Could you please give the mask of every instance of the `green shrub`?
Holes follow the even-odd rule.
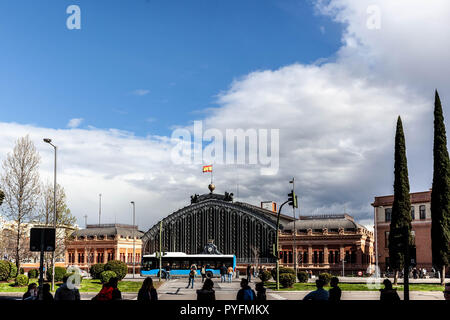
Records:
[[[25,274],[24,268],[21,267],[19,270],[19,274],[23,274],[21,275]]]
[[[19,276],[18,274],[15,280],[15,286],[21,286],[19,287],[26,286],[27,286],[29,282],[29,278],[25,275],[21,274]]]
[[[327,285],[329,284],[332,277],[333,276],[329,273],[322,273],[320,274],[319,275],[319,279],[323,280],[326,286]]]
[[[91,266],[89,272],[92,278],[95,279],[100,279],[100,275],[104,270],[105,272],[105,264],[99,263]]]
[[[8,280],[10,273],[10,265],[8,261],[4,260],[0,260],[0,281],[4,281]]]
[[[292,287],[295,282],[295,274],[289,273],[281,273],[279,277],[280,283],[284,288],[288,288]]]
[[[62,281],[64,276],[67,272],[66,273],[66,268],[57,266],[55,268],[55,282],[60,282]],[[52,268],[48,268],[47,273],[46,271],[47,278],[50,282],[52,279]]]
[[[116,274],[118,279],[121,280],[125,277],[128,271],[128,267],[127,266],[124,262],[117,260],[112,260],[106,263],[104,270],[107,271],[112,271]]]
[[[14,263],[10,262],[9,261],[10,269],[9,278],[12,279],[17,277],[18,270],[16,265]]]
[[[37,269],[32,269],[28,271],[28,276],[30,279],[33,278],[38,278],[39,274],[39,270]]]
[[[266,270],[265,270],[260,274],[259,275],[259,279],[260,277],[261,281],[265,282],[269,280],[270,280],[271,276],[271,272],[270,272]]]
[[[291,268],[283,267],[279,267],[279,274],[281,277],[281,274],[288,273],[294,275],[294,279],[295,277],[295,270]],[[275,268],[271,270],[271,274],[273,279],[276,280],[276,268]]]
[[[117,277],[117,274],[113,271],[109,271],[103,271],[100,275],[100,279],[102,283],[108,283],[111,278],[116,277]]]
[[[308,277],[309,279],[308,273],[304,271],[301,271],[297,273],[297,277],[299,282],[302,283],[307,283],[308,281]]]

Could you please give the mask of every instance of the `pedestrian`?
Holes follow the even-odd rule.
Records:
[[[203,283],[206,277],[206,269],[205,265],[202,265],[200,273],[201,273],[202,280],[202,284]]]
[[[258,272],[258,276],[261,277],[261,275],[262,275],[264,271],[262,266],[261,265]]]
[[[444,296],[445,300],[448,300],[446,301],[450,300],[450,282],[449,282],[445,284]]]
[[[166,280],[169,281],[171,277],[170,273],[171,269],[170,265],[168,262],[165,268]]]
[[[306,295],[303,299],[303,300],[322,301],[327,301],[329,298],[329,292],[323,288],[325,284],[325,283],[322,279],[318,279],[317,278],[316,283],[317,290],[311,292]]]
[[[259,282],[255,285],[256,293],[256,300],[263,301],[267,300],[266,293],[266,289],[263,282]]]
[[[104,284],[101,290],[92,300],[101,301],[122,300],[121,292],[118,288],[118,278],[114,277],[110,279],[108,283]]]
[[[28,285],[28,287],[27,292],[23,295],[22,300],[37,300],[37,287],[36,283],[32,283]]]
[[[42,297],[39,291],[38,292],[38,300],[40,300],[48,302],[50,301],[54,301],[53,295],[51,294],[50,290],[50,286],[48,283],[44,283],[42,286]]]
[[[424,268],[422,269],[423,273],[423,278],[426,278],[427,274],[427,272],[426,268]]]
[[[196,273],[195,269],[192,267],[189,273],[189,277],[188,278],[189,280],[188,284],[186,288],[189,288],[190,284],[192,289],[193,289],[194,283],[194,281]]]
[[[158,297],[156,289],[154,287],[153,282],[151,277],[147,277],[143,282],[143,283],[138,293],[137,301],[154,301],[158,300]]]
[[[380,289],[380,301],[390,302],[399,301],[400,301],[400,298],[396,290],[392,287],[392,283],[389,279],[385,279],[382,284],[386,287],[384,289]]]
[[[330,281],[330,286],[332,287],[329,291],[329,296],[328,300],[331,301],[340,301],[341,299],[341,290],[338,285],[339,281],[340,280],[336,277],[333,277]]]
[[[250,283],[251,281],[251,270],[252,268],[250,264],[247,266],[247,268],[246,273],[248,282]]]
[[[225,265],[221,265],[220,270],[221,279],[221,283],[226,282],[227,269]]]
[[[249,284],[247,279],[243,278],[241,281],[241,289],[238,291],[237,296],[237,300],[240,301],[252,301],[256,299],[256,295],[253,289],[250,288]]]
[[[207,278],[204,282],[203,286],[201,290],[197,290],[197,300],[200,301],[214,301],[216,300],[215,295],[215,291],[213,290],[214,282],[209,278]]]
[[[65,275],[63,278],[63,284],[56,290],[54,300],[59,301],[76,301],[80,300],[80,294],[78,289],[76,288],[69,288],[67,284],[67,283],[69,276]]]
[[[418,278],[417,274],[418,274],[417,270],[415,267],[412,272],[413,274],[413,278],[416,279]]]
[[[229,266],[227,270],[228,272],[228,282],[230,283],[232,282],[233,272],[233,267],[231,266]]]

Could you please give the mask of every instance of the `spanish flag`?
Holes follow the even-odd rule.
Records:
[[[203,166],[203,173],[208,172],[212,172],[212,165],[206,165],[208,166]]]

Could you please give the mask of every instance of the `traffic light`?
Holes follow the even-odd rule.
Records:
[[[291,193],[288,194],[288,197],[289,205],[295,207],[293,208],[298,208],[298,205],[297,196],[293,190],[292,189]]]

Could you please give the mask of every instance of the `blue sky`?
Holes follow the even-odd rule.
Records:
[[[341,25],[333,22],[327,17],[315,14],[311,1],[265,1],[257,0],[235,1],[157,1],[145,0],[123,1],[60,1],[26,1],[18,0],[0,2],[0,104],[3,122],[16,122],[50,128],[65,128],[71,118],[84,118],[80,127],[115,128],[130,131],[139,136],[151,134],[170,135],[172,126],[189,124],[192,120],[204,118],[203,110],[216,107],[217,94],[228,89],[233,81],[253,71],[278,68],[295,63],[310,63],[320,58],[332,57],[340,45]],[[81,7],[81,30],[67,30],[66,25],[66,7],[75,3]]]

